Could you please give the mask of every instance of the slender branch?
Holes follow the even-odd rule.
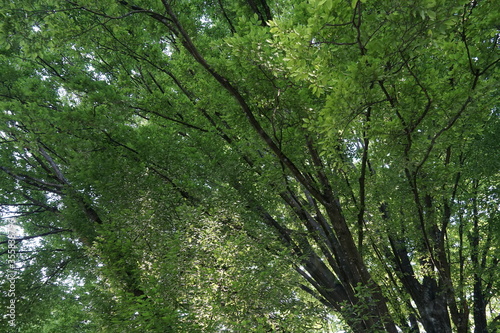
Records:
[[[420,116],[411,126],[410,131],[413,132],[423,120],[429,112],[431,108],[433,101],[427,89],[423,85],[420,81],[417,76],[414,72],[409,64],[409,61],[405,61],[405,65],[409,72],[411,76],[412,76],[419,87],[424,94],[427,100],[427,102],[426,106],[424,110]],[[401,54],[404,59],[404,56],[401,52]]]
[[[232,22],[227,14],[225,9],[223,5],[221,0],[218,0],[218,3],[224,17],[228,23],[230,28],[230,30],[234,35],[236,32],[236,30]]]
[[[58,77],[64,81],[66,81],[66,78],[62,75],[52,66],[49,63],[39,56],[36,58],[41,61],[45,67],[47,67]]]
[[[78,9],[83,10],[98,16],[106,18],[110,20],[119,20],[132,15],[140,13],[145,13],[149,15],[160,15],[149,10],[147,10],[137,6],[129,6],[129,7],[133,10],[120,16],[111,16],[99,11],[94,10],[83,6],[77,3],[72,1],[66,0],[66,2],[71,4],[72,5],[76,6],[76,7],[72,9]],[[123,1],[118,1],[123,5],[128,6],[127,2]]]
[[[359,184],[359,201],[358,224],[358,248],[362,256],[363,250],[363,242],[364,220],[364,216],[366,207],[366,175],[368,160],[368,153],[369,145],[370,141],[367,132],[368,128],[369,129],[371,117],[371,107],[368,107],[366,115],[366,120],[365,118],[367,128],[363,130],[363,151],[361,163],[361,171],[360,176],[358,180]]]
[[[50,155],[40,146],[39,151],[42,155],[48,162],[52,168],[53,171],[57,177],[58,180],[64,184],[69,185],[68,181],[58,166],[54,161]]]
[[[472,101],[472,97],[469,96],[463,104],[459,111],[448,121],[448,123],[433,136],[424,156],[420,162],[415,169],[415,172],[418,172],[422,167],[429,157],[431,153],[438,138],[445,132],[451,128],[462,115],[466,111],[467,107]]]
[[[130,106],[134,109],[142,111],[153,114],[164,119],[180,124],[186,127],[200,131],[206,133],[210,132],[209,131],[203,128],[188,123],[165,115],[156,111],[151,110],[136,106]]]
[[[38,238],[46,236],[60,233],[65,232],[73,232],[73,230],[71,229],[53,229],[53,230],[40,234],[36,235],[26,236],[20,238],[16,238],[15,240],[16,244],[24,241],[36,238]],[[6,241],[1,241],[0,244],[6,244],[10,241],[8,240],[4,240]],[[0,253],[0,255],[6,253],[8,252],[2,252],[4,253]]]
[[[15,179],[23,182],[27,184],[35,187],[41,190],[50,192],[61,195],[62,191],[63,185],[59,184],[49,183],[41,179],[36,178],[26,175],[20,174],[16,174],[7,168],[0,166],[0,170],[2,170]]]

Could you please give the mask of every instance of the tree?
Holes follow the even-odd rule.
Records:
[[[81,330],[192,331],[319,331],[325,311],[337,313],[353,332],[470,332],[491,332],[498,326],[498,281],[499,217],[498,110],[499,16],[493,1],[240,1],[46,1],[33,4],[11,1],[2,5],[2,128],[1,165],[2,207],[14,208],[27,235],[44,237],[21,273],[23,284],[54,281],[56,294],[67,287],[61,277],[85,279],[81,289],[97,293],[95,299],[71,304],[92,309],[89,322],[80,321]],[[40,302],[35,294],[27,292],[23,304]],[[26,328],[37,328],[29,319],[18,320]],[[40,322],[49,315],[40,310]],[[61,311],[57,302],[50,311]]]

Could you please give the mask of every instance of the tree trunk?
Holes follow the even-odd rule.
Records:
[[[420,299],[415,299],[416,304],[421,316],[421,322],[426,332],[427,333],[452,333],[451,324],[447,307],[446,297],[444,291],[440,288],[436,282],[436,280],[430,277],[425,276],[422,285],[422,290]]]
[[[479,229],[479,210],[477,200],[477,192],[473,200],[473,228],[471,238],[471,243],[472,251],[471,258],[472,264],[475,270],[474,276],[473,297],[474,303],[473,307],[474,327],[474,333],[487,333],[486,304],[483,293],[482,279],[480,273],[478,272],[481,268],[479,257],[479,242],[480,238]],[[480,184],[477,181],[472,181],[476,192]]]

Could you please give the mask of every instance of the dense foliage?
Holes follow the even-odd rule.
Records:
[[[2,331],[47,332],[314,332],[345,329],[354,332],[495,332],[500,325],[500,214],[500,115],[499,106],[500,16],[498,0],[308,0],[206,0],[107,1],[84,0],[2,1],[0,40],[0,200],[3,216],[12,216],[22,235],[12,242],[4,228],[1,251],[3,310],[15,299],[15,321],[2,320]],[[8,279],[13,270],[17,274],[14,297]]]

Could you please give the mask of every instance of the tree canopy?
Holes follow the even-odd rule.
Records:
[[[12,246],[15,242],[15,299],[7,282],[2,285],[2,310],[15,300],[15,321],[2,320],[2,331],[37,332],[323,332],[341,329],[357,332],[495,333],[500,325],[500,202],[500,113],[499,107],[500,15],[498,0],[352,0],[205,0],[110,1],[78,0],[2,1],[0,40],[0,201],[3,217],[11,216],[24,233],[13,242],[3,231],[1,258],[3,280],[8,281]]]

